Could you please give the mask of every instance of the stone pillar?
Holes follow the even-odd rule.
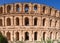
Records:
[[[47,28],[48,27],[50,26],[49,22],[50,24],[49,18],[46,18],[46,23],[45,23]]]
[[[22,41],[22,36],[21,38],[22,34],[21,36],[21,31],[19,31],[19,41]]]
[[[31,17],[33,16],[29,17],[29,23],[31,27],[33,24],[33,17]]]
[[[29,41],[32,41],[32,31],[29,31]]]
[[[53,16],[55,15],[55,9],[52,8],[51,13],[52,11],[51,16]]]
[[[41,31],[38,31],[37,36],[37,41],[41,41]]]
[[[55,27],[55,21],[56,20],[52,19],[52,27]]]
[[[11,26],[13,26],[13,17],[11,17]]]
[[[41,26],[41,17],[38,17],[37,21],[37,25],[40,26]]]
[[[11,41],[15,41],[13,39],[13,33],[15,32],[11,31],[10,30],[11,36]]]
[[[16,31],[14,31],[14,41],[16,41]]]
[[[19,17],[20,25],[21,27],[23,24],[23,17],[21,16]]]

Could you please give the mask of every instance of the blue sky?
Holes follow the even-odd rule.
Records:
[[[35,3],[44,4],[55,8],[59,10],[60,10],[60,0],[0,0],[0,5],[5,4],[11,3],[22,2],[22,3],[27,2]]]

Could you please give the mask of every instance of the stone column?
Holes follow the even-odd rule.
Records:
[[[19,23],[21,27],[23,24],[23,17],[21,15],[19,18],[20,23]]]
[[[14,41],[16,41],[16,31],[14,31]]]
[[[11,41],[14,41],[13,38],[14,35],[12,34],[15,32],[11,31],[10,30],[11,36]]]
[[[52,27],[55,27],[55,21],[56,20],[52,19]]]
[[[29,41],[32,41],[32,31],[29,31]]]
[[[13,26],[13,17],[11,17],[11,26]]]
[[[45,23],[47,28],[48,27],[50,26],[49,22],[50,24],[49,18],[46,18],[46,23]]]
[[[33,17],[31,17],[33,16],[29,17],[29,25],[32,26],[33,24]]]
[[[22,41],[22,36],[21,38],[22,34],[21,36],[21,31],[19,31],[19,41]]]

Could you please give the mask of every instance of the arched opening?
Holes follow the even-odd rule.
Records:
[[[19,25],[19,18],[16,18],[16,25]]]
[[[52,20],[50,20],[50,28],[52,24]]]
[[[37,18],[34,18],[34,26],[38,25],[37,24]]]
[[[2,26],[2,19],[0,19],[0,26]]]
[[[28,26],[29,24],[29,20],[26,16],[25,21],[25,25]]]
[[[20,8],[18,4],[16,6],[16,12],[20,12]]]
[[[43,26],[45,26],[45,19],[43,19]]]
[[[57,33],[56,31],[55,38],[56,40],[58,36],[57,37]]]
[[[37,5],[35,5],[34,8],[34,10],[37,10]]]
[[[52,39],[52,31],[50,34],[50,39]]]
[[[10,26],[11,24],[11,19],[9,18],[7,18],[7,26]]]
[[[16,32],[16,41],[20,40],[19,39],[19,32]]]
[[[43,6],[43,13],[45,13],[45,6]]]
[[[29,9],[29,7],[27,3],[25,6],[25,13],[28,13]]]
[[[7,32],[7,39],[10,40],[11,40],[11,36],[10,32]]]
[[[51,9],[50,7],[50,15],[51,13],[52,7]]]
[[[34,40],[37,40],[37,32],[34,32]]]
[[[44,41],[46,36],[44,35],[47,33],[43,32],[43,39]]]
[[[0,7],[0,13],[3,13],[3,7]]]
[[[0,30],[0,35],[2,35],[1,31]]]
[[[55,28],[57,25],[57,21],[55,21]]]
[[[7,13],[10,13],[11,9],[11,6],[9,4],[7,7]]]
[[[27,32],[25,32],[25,40],[29,40],[29,33]]]

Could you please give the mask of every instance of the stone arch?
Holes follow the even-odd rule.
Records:
[[[7,35],[7,39],[10,40],[11,40],[11,36],[10,32],[7,32],[6,35]]]
[[[44,17],[43,22],[43,26],[45,26],[46,19]]]
[[[4,25],[2,23],[2,19],[0,19],[0,26]]]
[[[50,32],[50,39],[52,39],[52,32]]]
[[[52,8],[50,8],[50,14],[51,16],[51,12]]]
[[[34,18],[34,25],[37,25],[37,18]]]
[[[57,25],[57,21],[55,21],[55,28]]]
[[[29,9],[29,5],[27,4],[26,3],[24,10],[25,8],[25,13],[28,13]]]
[[[19,32],[16,32],[16,41],[20,40],[19,39]]]
[[[11,19],[9,18],[7,18],[7,26],[10,26],[11,24]]]
[[[29,18],[27,16],[25,19],[25,25],[28,26],[29,24]]]
[[[0,35],[2,35],[2,32],[0,30]]]
[[[43,40],[45,40],[46,34],[46,32],[43,32]]]
[[[45,13],[45,6],[43,6],[43,13]]]
[[[57,39],[58,35],[57,37],[58,32],[56,32],[55,35],[55,39]]]
[[[0,13],[3,13],[3,7],[0,7]]]
[[[25,40],[29,40],[29,33],[27,32],[25,32]]]
[[[18,3],[16,6],[16,12],[20,12],[20,8]]]
[[[34,5],[34,10],[37,10],[37,5]]]
[[[52,24],[52,18],[50,21],[50,28]]]
[[[7,13],[10,13],[11,9],[11,5],[8,5],[7,8]]]
[[[16,25],[19,25],[19,18],[17,16],[16,21]]]
[[[34,40],[37,40],[37,32],[34,32]]]

